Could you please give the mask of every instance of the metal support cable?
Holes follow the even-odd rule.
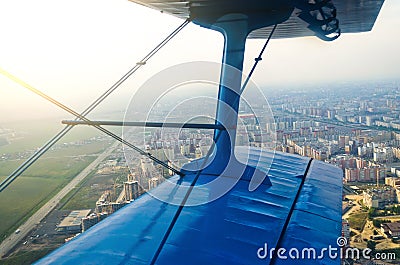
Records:
[[[188,19],[184,22],[169,35],[161,42],[140,61],[98,98],[85,109],[80,115],[85,116],[89,114],[92,111],[113,92],[125,81],[151,58],[163,47],[185,27],[191,21]],[[3,181],[0,184],[0,192],[4,190],[7,186],[19,176],[28,168],[47,151],[56,143],[67,133],[75,126],[72,125],[66,125],[63,129],[47,142],[37,151],[15,170]],[[1,69],[0,70],[3,74],[6,72]],[[79,118],[75,119],[79,121]]]
[[[3,74],[12,80],[26,88],[32,92],[43,98],[78,118],[87,122],[87,123],[91,123],[91,121],[85,117],[63,104],[42,92],[12,75],[1,70]],[[104,128],[98,125],[90,125],[92,126],[122,143],[128,146],[138,152],[142,155],[146,156],[155,162],[165,167],[170,170],[179,175],[183,175],[181,172],[172,167],[160,160],[153,156],[149,153],[144,151],[111,132]],[[0,188],[3,189],[11,183],[17,177],[14,177],[8,181],[6,186]]]
[[[266,41],[257,58],[255,58],[255,62],[245,81],[242,86],[240,93],[242,93],[245,89],[258,64],[262,59],[262,56],[270,40],[276,29],[278,24],[275,24],[268,37]]]
[[[131,68],[128,72],[115,83],[105,92],[86,109],[81,114],[85,116],[95,108],[106,98],[113,92],[125,81],[134,73],[141,67],[145,65],[150,58],[151,58],[162,48],[174,37],[187,25],[191,22],[188,18],[170,34],[142,59],[141,61],[137,62],[135,66]]]

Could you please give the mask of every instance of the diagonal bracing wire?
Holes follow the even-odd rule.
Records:
[[[271,40],[272,36],[274,33],[276,29],[278,24],[275,24],[270,33],[266,41],[259,54],[257,58],[254,59],[255,61],[252,68],[249,73],[245,81],[242,86],[241,90],[241,94],[244,91],[248,83],[256,68],[259,62],[262,60],[262,56],[266,49],[270,40]]]
[[[14,76],[1,69],[0,68],[0,73],[34,93],[50,102],[64,110],[78,118],[88,123],[92,123],[91,127],[92,126],[122,143],[128,146],[143,155],[148,157],[157,163],[167,168],[175,173],[175,174],[182,175],[182,173],[174,168],[153,156],[149,153],[144,151],[104,128],[98,125],[93,124],[89,119],[56,100],[37,89],[28,84]],[[7,187],[10,183],[12,182],[8,182]]]
[[[139,62],[133,67],[122,77],[98,98],[87,107],[80,115],[85,116],[89,114],[92,111],[103,101],[112,93],[125,81],[151,58],[163,47],[184,28],[191,21],[188,19],[179,26],[169,35],[152,50]],[[5,180],[0,183],[0,192],[4,190],[7,186],[19,176],[56,143],[75,126],[71,125],[67,125],[29,158],[8,176]],[[75,119],[79,120],[80,118]]]

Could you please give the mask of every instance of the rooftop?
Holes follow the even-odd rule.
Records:
[[[392,223],[386,223],[382,225],[386,225],[391,232],[400,232],[400,222],[396,222]]]
[[[81,223],[82,218],[88,216],[91,211],[90,209],[86,210],[81,210],[73,211],[66,217],[63,220],[58,226],[58,228],[60,228],[74,226],[80,225]]]

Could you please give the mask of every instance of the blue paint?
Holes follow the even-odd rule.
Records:
[[[260,184],[271,185],[267,172],[259,170],[255,166],[251,166],[245,163],[241,163],[235,156],[235,149],[236,131],[240,99],[242,92],[242,73],[246,40],[248,35],[252,30],[254,26],[247,15],[234,13],[225,15],[219,18],[211,28],[220,32],[224,35],[224,47],[221,71],[216,118],[216,125],[225,127],[225,130],[215,129],[214,136],[215,148],[210,156],[199,160],[192,164],[186,165],[180,170],[185,174],[189,174],[198,171],[192,169],[191,166],[201,164],[206,160],[204,164],[208,164],[207,161],[212,161],[207,167],[201,170],[202,174],[218,175],[225,174],[232,174],[231,170],[236,173],[234,177],[236,182],[240,179],[250,181],[249,188],[254,191]]]
[[[223,125],[227,130],[215,130],[214,139],[216,142],[216,151],[213,157],[213,162],[216,172],[222,172],[226,167],[230,160],[234,158],[234,150],[236,135],[236,128],[237,124],[241,90],[242,75],[246,38],[248,34],[248,24],[246,15],[234,14],[222,17],[216,27],[222,31],[225,40],[222,64],[220,85],[219,89],[216,119],[218,125]]]

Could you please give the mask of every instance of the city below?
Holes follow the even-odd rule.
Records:
[[[400,91],[397,83],[386,83],[378,85],[349,85],[338,88],[307,90],[300,92],[296,90],[265,90],[270,106],[254,101],[251,106],[241,105],[236,142],[238,146],[248,146],[262,148],[309,157],[335,165],[343,170],[343,229],[342,236],[346,238],[349,247],[355,247],[361,249],[370,248],[373,252],[386,253],[388,258],[370,264],[398,264],[400,257]],[[38,224],[28,231],[22,231],[21,226],[3,240],[3,244],[12,237],[24,233],[20,240],[10,245],[10,250],[2,255],[11,258],[35,250],[47,249],[45,254],[88,229],[168,178],[173,172],[154,163],[149,158],[137,154],[120,145],[107,144],[107,155],[95,165],[91,165],[91,169],[79,183],[55,203],[50,213],[41,217]],[[135,130],[128,131],[124,136],[159,159],[177,169],[192,160],[205,156],[212,143],[213,131],[205,129],[147,129],[143,131]],[[0,145],[4,146],[25,136],[9,128],[0,128]],[[212,107],[200,104],[185,107],[169,118],[173,121],[190,114],[192,110],[208,112]],[[1,153],[0,162],[27,158],[34,150],[26,150],[18,153]],[[153,118],[161,120],[168,114],[170,104],[161,105]],[[69,146],[84,146],[93,143],[87,140],[60,145],[60,151]],[[360,259],[348,260],[346,264],[367,264],[367,261]],[[106,137],[97,137],[96,142],[110,142]]]

